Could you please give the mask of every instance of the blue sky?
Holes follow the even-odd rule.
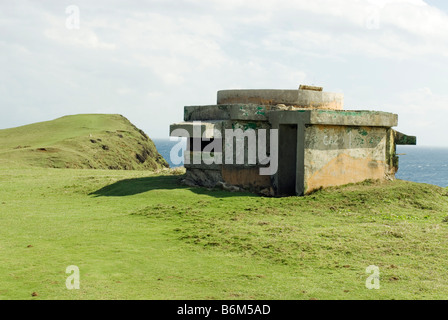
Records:
[[[434,6],[443,11],[448,12],[448,2],[445,0],[427,0],[426,3],[432,6]]]
[[[448,110],[448,1],[398,0],[317,0],[313,1],[255,0],[118,1],[114,0],[28,1],[0,1],[0,128],[7,128],[79,113],[121,113],[153,138],[167,138],[169,123],[182,121],[184,105],[216,104],[216,91],[223,89],[252,88],[296,89],[301,83],[323,86],[326,91],[345,93],[345,109],[380,110],[399,114],[399,131],[418,136],[420,145],[446,146]],[[70,4],[79,10],[79,25],[69,9]]]

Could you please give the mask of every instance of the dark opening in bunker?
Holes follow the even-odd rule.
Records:
[[[277,192],[278,196],[294,196],[298,193],[296,192],[297,156],[297,139],[298,125],[279,125],[279,155],[278,178],[278,187]]]
[[[187,141],[187,150],[190,151],[200,152],[204,151],[205,148],[213,143],[213,147],[214,146],[218,147],[214,149],[213,152],[222,152],[222,139],[217,139],[213,138],[209,139],[195,138],[189,138]],[[212,146],[208,148],[211,150]]]

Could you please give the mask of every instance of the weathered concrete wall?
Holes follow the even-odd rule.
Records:
[[[386,175],[392,179],[394,179],[396,174],[398,170],[399,162],[399,158],[396,154],[396,149],[395,132],[392,128],[388,128],[386,134],[386,168],[387,170]]]
[[[195,150],[194,151],[189,141],[185,155],[185,167],[187,170],[185,181],[187,184],[196,185],[207,187],[213,187],[223,183],[233,186],[237,186],[247,190],[258,192],[271,186],[271,176],[261,176],[259,173],[260,164],[259,163],[257,144],[261,128],[266,130],[266,141],[269,141],[270,137],[269,130],[271,127],[267,121],[246,121],[234,120],[232,121],[219,121],[219,128],[224,136],[226,128],[234,131],[240,129],[245,142],[244,148],[237,148],[238,143],[236,138],[233,138],[233,164],[229,165],[225,164],[226,146],[232,144],[225,135],[221,141],[222,145],[221,152],[215,152],[212,154],[221,158],[221,164],[207,164],[202,161],[198,164],[196,160],[203,159],[206,155],[213,156],[209,153]],[[193,132],[193,122],[187,122],[179,124],[171,125],[171,129],[184,129],[191,133]],[[248,142],[254,147],[255,163],[250,164],[248,160],[249,154]],[[237,151],[241,151],[244,153],[243,162],[239,164],[236,157],[241,153]],[[248,132],[252,133],[253,141],[249,141],[250,140],[243,135]],[[205,128],[211,126],[209,121],[200,127],[203,133]],[[266,147],[267,155],[270,152],[268,143]]]
[[[398,115],[386,112],[372,111],[354,111],[350,110],[340,111],[316,110],[314,111],[310,111],[310,117],[309,124],[322,124],[331,125],[348,126],[389,127],[398,126]]]
[[[361,182],[367,179],[385,179],[389,170],[386,160],[387,128],[377,127],[354,127],[319,125],[312,125],[305,128],[305,176],[304,174],[305,194],[317,189],[351,183]]]
[[[249,141],[249,138],[244,138],[244,164],[238,164],[237,159],[240,153],[238,152],[237,145],[238,144],[237,139],[233,138],[233,165],[223,165],[222,174],[225,183],[238,186],[251,191],[260,191],[271,186],[271,178],[268,176],[262,176],[259,174],[260,162],[258,155],[258,144],[260,129],[266,130],[266,141],[269,142],[270,136],[269,131],[271,127],[267,121],[246,121],[237,120],[233,121],[229,121],[223,124],[223,129],[229,129],[236,130],[240,129],[244,133],[251,132],[253,133],[252,137],[253,141]],[[250,164],[248,160],[249,154],[248,144],[251,144],[252,150],[255,154],[255,163]],[[224,141],[223,148],[225,157],[227,148],[232,143],[226,135]],[[270,152],[268,143],[266,149],[266,153]]]
[[[262,160],[258,158],[258,148],[257,144],[259,139],[260,129],[264,129],[266,134],[266,139],[267,143],[266,148],[267,153],[270,153],[269,146],[270,132],[271,126],[268,122],[260,121],[228,121],[223,124],[223,132],[228,129],[235,130],[239,129],[245,134],[249,132],[253,133],[253,136],[249,135],[254,141],[249,141],[249,138],[245,138],[244,143],[244,166],[259,166],[260,160]],[[233,165],[238,165],[237,158],[239,154],[237,147],[238,144],[237,139],[233,138]],[[248,158],[249,154],[248,146],[250,142],[253,151],[255,151],[256,159],[256,164],[249,164]],[[226,157],[226,151],[228,147],[232,144],[232,141],[230,141],[228,136],[225,136],[223,140],[223,156]]]
[[[234,185],[249,190],[259,191],[263,189],[271,187],[271,180],[269,176],[259,176],[259,167],[242,167],[228,166],[224,165],[222,171],[222,175],[224,182],[230,185]]]
[[[210,168],[197,168],[191,167],[187,169],[185,176],[184,183],[190,185],[201,186],[211,188],[215,187],[217,183],[223,181],[222,173],[221,170],[210,170]]]
[[[271,110],[271,106],[258,105],[254,104],[230,104],[228,105],[198,106],[186,106],[184,109],[184,121],[198,121],[221,120],[227,120],[258,121],[267,121],[267,112]]]
[[[289,106],[294,106],[299,108],[316,109],[343,110],[344,94],[309,90],[223,90],[218,92],[218,97],[217,101],[218,105],[225,104],[251,104],[268,105],[272,106],[282,104]]]
[[[215,120],[206,122],[202,121],[197,123],[192,122],[194,121],[189,122],[175,123],[170,125],[170,136],[173,136],[173,131],[178,130],[183,130],[187,132],[190,137],[197,137],[197,136],[209,139],[214,137],[215,130],[222,131],[222,125],[223,121]]]

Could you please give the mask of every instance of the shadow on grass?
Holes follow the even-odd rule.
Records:
[[[106,197],[117,197],[130,196],[147,192],[154,190],[175,190],[182,189],[189,190],[197,194],[213,196],[218,198],[235,197],[247,196],[251,197],[258,196],[254,194],[245,192],[229,192],[215,189],[211,190],[199,187],[188,187],[180,183],[179,176],[154,176],[149,177],[121,180],[88,194],[97,197],[105,196]]]

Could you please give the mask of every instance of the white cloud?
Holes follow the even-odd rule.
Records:
[[[134,1],[99,0],[94,2],[83,0],[76,1],[81,13],[80,29],[69,30],[65,27],[67,2],[0,2],[0,105],[4,110],[0,123],[2,127],[49,119],[60,115],[87,112],[115,112],[124,114],[151,136],[166,137],[169,123],[182,120],[184,105],[215,103],[217,90],[235,88],[295,88],[302,83],[321,85],[328,91],[340,91],[345,93],[347,105],[398,112],[404,129],[422,128],[423,141],[433,135],[426,132],[440,132],[445,126],[441,117],[431,118],[429,111],[445,115],[446,97],[443,92],[448,63],[448,15],[420,0],[295,0],[240,0]]]
[[[430,88],[426,87],[422,87],[412,91],[402,92],[396,94],[393,98],[393,103],[386,105],[386,109],[399,114],[399,120],[400,124],[399,129],[404,133],[418,136],[418,145],[427,145],[431,146],[446,145],[446,119],[448,119],[448,94],[434,94]]]
[[[84,47],[90,49],[101,49],[113,50],[117,47],[115,44],[107,43],[100,41],[97,35],[92,31],[88,29],[84,28],[78,31],[72,31],[66,30],[59,28],[54,29],[47,29],[45,32],[45,36],[52,40],[64,45]]]
[[[115,43],[109,43],[100,40],[98,36],[89,25],[88,22],[83,24],[79,29],[74,29],[72,30],[65,27],[65,16],[57,17],[50,14],[44,14],[44,20],[46,24],[46,27],[43,34],[49,39],[63,45],[79,47],[83,47],[87,49],[100,49],[113,50],[117,47]]]

